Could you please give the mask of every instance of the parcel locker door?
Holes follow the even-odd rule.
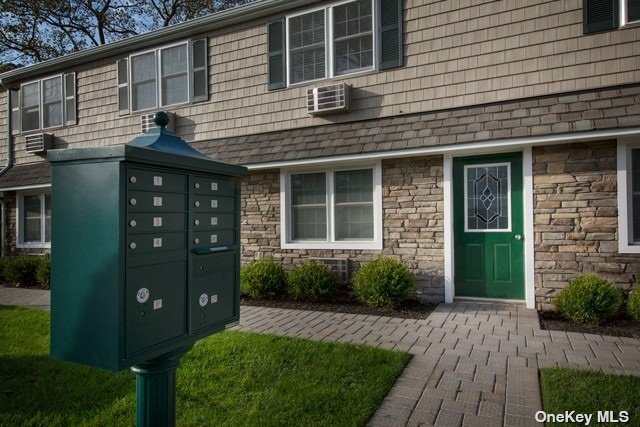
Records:
[[[236,251],[229,251],[220,253],[205,255],[194,255],[193,277],[191,282],[190,299],[190,328],[192,334],[210,328],[219,327],[237,320],[239,313],[239,309],[237,301],[238,284],[236,282]]]
[[[187,260],[129,268],[127,272],[126,297],[126,316],[125,349],[127,356],[137,353],[148,348],[187,334],[186,321],[186,278]]]

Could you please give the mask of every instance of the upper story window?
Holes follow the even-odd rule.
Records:
[[[131,55],[125,59],[118,61],[118,100],[119,110],[121,114],[148,110],[206,100],[208,99],[207,44],[206,38],[181,43]]]
[[[276,89],[291,85],[371,71],[383,70],[401,66],[403,61],[403,44],[402,23],[403,17],[402,0],[348,0],[290,15],[280,20],[268,23],[268,89]]]
[[[640,25],[640,0],[583,0],[583,25],[585,34],[615,29],[622,27]]]
[[[373,29],[373,0],[356,0],[323,8],[319,10],[287,17],[288,71],[289,84],[293,84],[364,71],[374,70],[375,39]]]
[[[76,123],[76,108],[75,73],[64,74],[22,84],[19,90],[11,91],[12,119],[12,128],[14,133],[48,129]]]

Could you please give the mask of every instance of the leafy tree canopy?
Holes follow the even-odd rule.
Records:
[[[0,72],[111,42],[159,28],[164,27],[250,2],[251,0],[28,0],[1,0],[0,8]]]

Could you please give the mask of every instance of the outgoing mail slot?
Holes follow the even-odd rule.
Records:
[[[127,230],[129,234],[136,233],[160,232],[177,231],[184,230],[186,226],[186,215],[183,213],[129,213],[127,216]]]
[[[214,228],[216,229],[223,228],[236,228],[235,219],[234,214],[220,214],[212,213],[210,214],[197,214],[192,216],[191,220],[191,224],[196,231],[207,230]]]
[[[220,213],[233,213],[235,209],[236,199],[231,197],[196,196],[193,199],[193,205],[194,211],[199,213],[203,212]]]
[[[184,233],[178,233],[160,233],[136,234],[128,235],[128,243],[127,245],[128,253],[132,255],[155,251],[179,250],[185,248],[185,238]]]
[[[233,181],[220,177],[211,177],[195,176],[192,181],[191,187],[191,191],[195,194],[229,196],[235,196],[236,186],[235,181]]]
[[[186,199],[185,194],[153,192],[129,191],[127,194],[127,207],[129,212],[181,212],[185,211]]]
[[[193,269],[193,275],[199,275],[215,273],[231,268],[236,263],[236,251],[230,250],[221,252],[203,255],[198,255],[194,256]]]
[[[127,181],[129,190],[135,190],[161,192],[171,192],[182,193],[185,191],[187,179],[186,175],[171,173],[163,171],[148,169],[143,169],[135,167],[129,167],[127,173]]]

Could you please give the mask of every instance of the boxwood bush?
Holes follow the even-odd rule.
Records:
[[[353,288],[357,297],[363,302],[368,305],[378,307],[388,306],[390,307],[396,305],[401,301],[409,297],[415,290],[415,280],[408,267],[400,261],[392,258],[385,257],[381,257],[371,262],[366,263],[357,271],[352,280]]]
[[[19,256],[13,256],[5,257],[2,262],[2,277],[6,284],[10,286],[23,287],[36,287],[39,283],[36,274],[40,264],[44,261],[44,257],[21,255]]]
[[[240,286],[241,294],[256,298],[277,294],[283,292],[286,287],[286,275],[282,265],[271,258],[264,258],[259,260],[251,261],[241,268],[240,276],[241,282]]]
[[[640,285],[636,285],[634,289],[630,293],[627,302],[627,313],[637,321],[640,322]]]
[[[299,264],[288,274],[287,283],[287,288],[290,295],[295,299],[324,299],[329,298],[335,295],[339,288],[339,283],[337,277],[330,267],[317,261],[313,260],[311,261]]]
[[[554,303],[559,312],[566,318],[577,323],[595,323],[602,322],[616,313],[620,306],[622,297],[619,289],[612,283],[608,280],[596,274],[587,274],[575,278],[570,281],[569,285],[558,294],[554,299]]]
[[[40,259],[35,273],[37,282],[39,286],[44,289],[50,289],[51,260],[49,253]]]

